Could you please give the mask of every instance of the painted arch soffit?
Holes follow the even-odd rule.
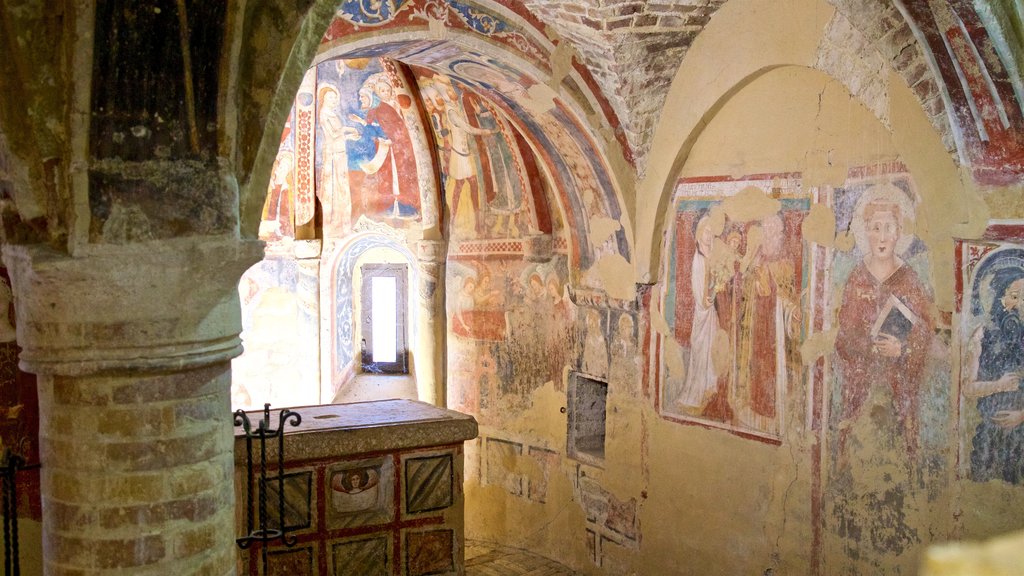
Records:
[[[490,43],[475,41],[471,34],[460,33],[457,41],[434,39],[414,32],[358,39],[343,38],[324,44],[316,62],[339,58],[388,57],[441,75],[459,87],[476,93],[497,108],[524,136],[555,188],[554,192],[565,220],[574,232],[570,237],[571,257],[580,272],[587,272],[602,256],[615,254],[629,262],[631,229],[621,198],[621,192],[605,159],[604,150],[588,124],[580,120],[580,112],[571,99],[565,100],[536,79],[544,73],[517,56]]]
[[[635,167],[635,152],[629,144],[619,118],[608,99],[585,64],[572,56],[576,54],[568,42],[552,36],[550,28],[531,13],[522,3],[511,0],[488,0],[483,2],[451,0],[345,0],[340,5],[322,40],[328,48],[340,40],[347,44],[363,36],[379,36],[382,32],[397,33],[426,32],[428,37],[438,40],[446,40],[461,36],[471,36],[479,41],[501,47],[502,51],[529,62],[543,73],[536,77],[549,79],[548,85],[575,101],[581,112],[580,118],[598,118],[609,139],[616,141],[626,162]]]

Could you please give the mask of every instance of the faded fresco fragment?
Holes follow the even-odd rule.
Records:
[[[269,402],[276,406],[300,406],[320,403],[317,363],[318,281],[316,270],[294,260],[274,258],[261,261],[245,272],[240,281],[239,286],[244,353],[232,361],[232,370],[236,376],[232,381],[232,404],[234,408],[252,409]]]
[[[515,259],[490,260],[460,260],[448,264],[448,285],[456,288],[448,291],[449,329],[449,405],[488,419],[506,415],[495,412],[500,407],[528,401],[530,393],[550,381],[563,390],[562,371],[569,361],[570,305],[564,297],[564,256],[550,262],[537,264]]]
[[[289,116],[282,134],[279,151],[272,168],[271,179],[268,193],[264,206],[259,234],[261,239],[271,241],[280,240],[295,234],[295,198],[296,186],[295,137],[293,129],[295,110],[293,109]]]
[[[1024,306],[1024,250],[1019,242],[1001,240],[965,242],[960,245],[965,302],[960,316],[963,359],[961,366],[961,454],[962,472],[976,482],[1000,481],[1018,485],[1024,483],[1024,384],[1021,377],[1024,366],[1024,326],[1021,313]],[[1003,236],[1009,227],[1018,234],[1024,231],[1024,226],[1016,225],[1011,227],[1003,226]]]
[[[804,280],[805,256],[798,231],[811,202],[795,180],[763,179],[736,180],[723,178],[682,180],[675,191],[675,222],[670,236],[669,269],[665,314],[684,358],[666,362],[660,404],[664,417],[696,422],[773,439],[780,437],[785,397],[799,381],[802,373],[796,353],[804,325],[800,309]]]

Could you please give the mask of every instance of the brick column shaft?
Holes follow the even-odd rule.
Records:
[[[87,377],[43,376],[39,380],[44,540],[44,556],[48,574],[185,574],[224,575],[233,573],[234,534],[229,363],[172,373],[141,375],[118,374]]]
[[[262,243],[219,238],[169,240],[144,244],[96,247],[89,255],[73,258],[39,246],[5,246],[4,251],[14,290],[22,369],[39,374],[40,448],[42,483],[44,570],[48,576],[153,575],[232,575],[235,569],[232,413],[230,409],[230,359],[241,352],[237,282],[242,272],[262,255]]]

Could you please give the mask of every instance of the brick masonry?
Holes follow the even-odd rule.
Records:
[[[642,173],[660,112],[677,68],[694,38],[725,0],[664,0],[657,2],[629,0],[591,0],[585,3],[566,0],[547,1],[527,0],[523,3],[544,21],[550,23],[561,37],[571,42],[581,59],[591,72],[620,119],[630,146],[634,151],[638,170]]]
[[[227,362],[203,368],[172,374],[95,376],[80,378],[61,376],[40,376],[39,387],[41,407],[40,444],[43,461],[43,520],[48,529],[43,541],[48,574],[96,574],[112,572],[138,574],[231,574],[233,543],[219,535],[233,533],[233,492],[229,474],[232,466],[231,419],[228,397],[230,374]]]
[[[589,69],[620,119],[627,141],[634,152],[638,172],[642,176],[660,112],[676,72],[690,45],[726,0],[586,0],[582,2],[567,0],[523,0],[526,7],[550,25],[561,38],[571,43],[579,58]],[[908,23],[892,3],[884,0],[828,0],[838,9],[826,32],[815,67],[835,77],[867,105],[884,124],[888,125],[886,74],[888,68],[895,70],[915,93],[947,149],[953,151],[955,143],[939,86]]]

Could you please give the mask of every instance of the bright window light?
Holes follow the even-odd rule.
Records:
[[[372,342],[373,362],[395,362],[397,358],[396,342],[397,338],[397,293],[396,278],[392,276],[374,276],[372,280]]]

